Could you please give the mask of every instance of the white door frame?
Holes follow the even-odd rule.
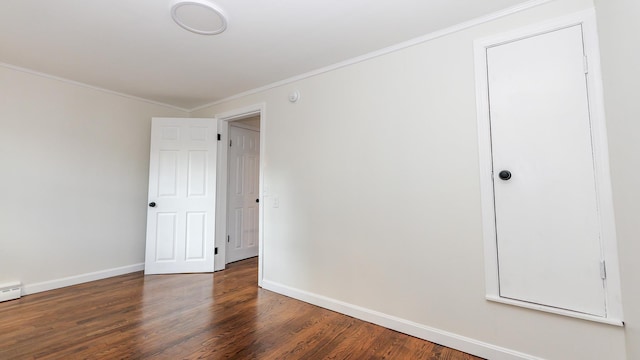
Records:
[[[613,204],[609,168],[609,161],[602,88],[602,80],[600,68],[600,57],[596,24],[595,9],[589,9],[581,12],[484,39],[480,39],[475,42],[475,63],[480,176],[485,263],[486,297],[489,300],[615,325],[622,325],[622,310]],[[581,24],[583,31],[584,50],[587,57],[587,79],[596,182],[601,231],[601,243],[604,260],[606,264],[606,317],[599,317],[500,297],[499,288],[497,249],[496,239],[490,119],[489,110],[486,50],[490,47],[572,26]]]
[[[259,193],[258,240],[259,251],[258,262],[258,285],[262,286],[264,255],[263,254],[264,203],[263,198],[264,194],[263,189],[264,156],[266,128],[266,117],[265,104],[261,103],[241,108],[214,115],[218,120],[218,132],[221,136],[221,141],[218,142],[217,181],[216,214],[215,245],[219,251],[215,258],[215,271],[221,270],[225,269],[226,263],[227,212],[228,154],[228,150],[229,130],[230,122],[258,115],[260,116],[260,147],[259,184]]]

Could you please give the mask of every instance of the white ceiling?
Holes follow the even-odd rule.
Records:
[[[229,29],[220,35],[206,36],[191,33],[177,26],[171,19],[170,9],[175,0],[0,0],[0,62],[167,104],[186,109],[190,109],[259,87],[333,64],[523,3],[528,0],[236,0],[217,0],[213,1],[228,15]]]

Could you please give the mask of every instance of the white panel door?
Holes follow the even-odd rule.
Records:
[[[488,48],[487,54],[496,226],[498,257],[499,293],[503,297],[605,317],[605,295],[601,269],[600,223],[597,205],[594,165],[582,33],[581,25],[571,27]]]
[[[231,262],[253,257],[258,255],[258,210],[259,188],[258,184],[259,174],[259,132],[231,125],[230,130],[230,136],[231,142],[228,154],[229,173],[228,190],[228,226],[228,236],[226,261]]]
[[[150,162],[145,269],[145,274],[172,273],[213,272],[214,249],[217,130],[216,119],[174,118],[152,118]]]

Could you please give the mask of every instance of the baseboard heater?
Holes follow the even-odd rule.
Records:
[[[12,282],[10,283],[0,284],[0,302],[17,299],[21,297],[21,282]]]

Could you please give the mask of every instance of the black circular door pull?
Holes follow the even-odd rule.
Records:
[[[506,180],[504,181],[511,179],[512,175],[510,171],[506,170],[502,170],[504,171],[500,171],[498,175],[501,180]]]
[[[154,202],[150,202],[149,205],[149,207],[156,207],[156,203]]]

